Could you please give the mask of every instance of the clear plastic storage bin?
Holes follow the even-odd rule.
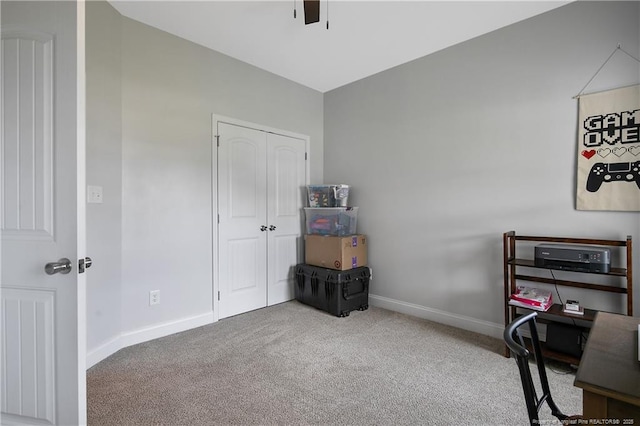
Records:
[[[308,185],[307,187],[309,207],[346,207],[348,204],[349,186],[342,184],[334,184],[328,185],[325,184],[321,185]]]
[[[305,207],[307,234],[332,235],[339,236],[343,236],[356,234],[357,218],[358,207],[323,207],[319,208],[309,207]]]

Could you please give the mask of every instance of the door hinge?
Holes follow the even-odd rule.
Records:
[[[221,215],[217,214],[217,222],[219,225],[220,221],[220,216]]]
[[[307,157],[307,152],[305,152],[305,162],[308,158]]]
[[[220,145],[220,135],[214,135],[215,140],[216,138],[217,147],[221,146]]]
[[[218,294],[217,293],[218,301],[220,301],[220,291],[217,292]]]

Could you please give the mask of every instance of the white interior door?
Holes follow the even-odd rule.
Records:
[[[219,122],[217,130],[219,136],[218,159],[218,204],[219,222],[218,226],[219,302],[219,319],[266,306],[267,296],[267,246],[266,241],[268,233],[267,222],[266,187],[266,133],[245,127]]]
[[[301,262],[303,254],[302,215],[305,200],[306,166],[305,155],[307,142],[302,139],[269,133],[267,137],[267,198],[269,231],[268,236],[268,305],[285,302],[294,298],[293,282],[294,278],[294,266]]]
[[[2,101],[2,131],[0,135],[1,182],[0,213],[2,246],[0,296],[2,318],[0,328],[1,424],[55,424],[74,425],[86,423],[86,399],[85,370],[86,362],[84,274],[78,275],[78,259],[84,252],[84,4],[68,1],[50,2],[2,1],[0,5],[2,22],[2,60],[1,79]],[[62,258],[70,259],[71,273],[45,274],[45,264]]]
[[[305,186],[308,180],[306,165],[306,155],[308,140],[294,135],[286,135],[245,123],[214,119],[215,131],[218,138],[217,162],[218,234],[217,260],[218,318],[223,318],[293,299],[293,267],[302,260],[303,252],[302,231],[303,227],[302,208],[306,199]]]

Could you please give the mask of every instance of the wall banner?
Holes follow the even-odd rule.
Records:
[[[576,205],[578,210],[624,211],[640,211],[640,85],[579,96],[579,120],[577,166],[577,201]]]

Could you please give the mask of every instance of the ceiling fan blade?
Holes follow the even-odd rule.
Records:
[[[320,0],[304,0],[304,4],[305,24],[309,24],[319,22],[320,18]]]

